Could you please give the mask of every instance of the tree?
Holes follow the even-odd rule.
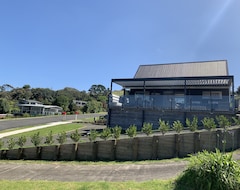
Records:
[[[110,138],[111,134],[111,129],[107,127],[108,128],[104,128],[100,134],[100,138],[106,140],[109,138]]]
[[[55,101],[55,104],[63,108],[64,111],[68,111],[69,103],[69,98],[67,96],[63,95],[59,95],[59,97],[58,95]]]
[[[183,124],[178,120],[176,121],[174,121],[173,125],[173,129],[179,134],[183,129]]]
[[[152,132],[152,128],[153,124],[151,123],[144,122],[142,129],[142,132],[146,134],[148,137]]]
[[[159,129],[162,133],[163,136],[167,131],[169,131],[170,127],[169,122],[165,122],[164,120],[159,119]]]
[[[90,89],[89,90],[90,95],[94,97],[97,97],[99,95],[107,95],[107,91],[105,87],[103,85],[99,84],[97,85],[92,85]]]
[[[80,140],[81,134],[77,132],[79,131],[76,129],[75,132],[74,132],[70,134],[70,138],[76,143]]]
[[[36,147],[40,145],[41,141],[40,132],[36,132],[38,133],[34,133],[31,137],[31,141],[34,145]]]
[[[95,129],[91,129],[89,135],[88,136],[88,140],[89,138],[90,142],[94,142],[96,139],[98,135],[98,133]]]
[[[4,98],[1,98],[0,101],[0,113],[4,114],[9,113],[10,109],[10,105],[8,100]]]
[[[67,136],[66,138],[66,132],[64,131],[60,133],[59,133],[57,138],[57,142],[58,141],[60,145],[64,144],[66,141]]]
[[[45,142],[43,143],[50,145],[54,143],[52,131],[51,130],[45,138]]]
[[[17,145],[22,148],[26,142],[26,137],[24,136],[20,136],[16,142]]]
[[[136,125],[132,124],[134,125],[130,125],[128,129],[127,128],[126,133],[130,138],[131,136],[131,138],[136,136],[137,132],[137,128]]]
[[[192,122],[190,119],[186,118],[186,124],[188,128],[189,126],[190,131],[196,131],[198,126],[198,118],[195,116],[194,115]]]

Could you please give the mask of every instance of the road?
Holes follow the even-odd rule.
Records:
[[[14,119],[6,119],[0,120],[0,131],[12,128],[14,128],[26,126],[35,126],[43,124],[66,120],[75,120],[76,115],[68,115],[64,116],[61,115],[57,116],[53,116],[35,117],[24,118]],[[81,114],[77,115],[77,119],[82,119],[90,117],[97,117],[104,114],[94,113],[96,114]]]

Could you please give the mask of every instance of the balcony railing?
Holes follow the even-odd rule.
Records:
[[[109,108],[117,107],[128,108],[143,108],[147,109],[170,110],[174,110],[197,111],[234,111],[234,106],[233,106],[231,97],[227,96],[214,97],[206,96],[188,95],[184,96],[172,95],[132,95],[118,96],[114,95],[109,97]]]

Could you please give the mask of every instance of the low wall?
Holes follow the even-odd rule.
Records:
[[[143,160],[155,160],[179,157],[184,157],[197,152],[204,150],[214,151],[217,148],[221,150],[231,151],[240,148],[240,127],[234,127],[229,129],[226,133],[222,129],[218,129],[213,131],[208,131],[204,130],[196,132],[184,132],[179,134],[173,133],[168,133],[164,135],[158,135],[121,139],[116,141],[112,140],[72,144],[56,145],[39,147],[23,148],[8,150],[0,150],[0,159],[14,159],[37,160],[72,160],[85,161],[116,160],[122,161]],[[226,139],[226,143],[224,144],[224,139]]]

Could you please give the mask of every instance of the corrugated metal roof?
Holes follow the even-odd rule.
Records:
[[[180,63],[164,64],[142,65],[140,65],[134,77],[135,78],[157,78],[178,77],[195,77],[216,76],[228,76],[228,68],[227,61],[225,60],[217,60],[219,61],[215,61],[193,62]]]

